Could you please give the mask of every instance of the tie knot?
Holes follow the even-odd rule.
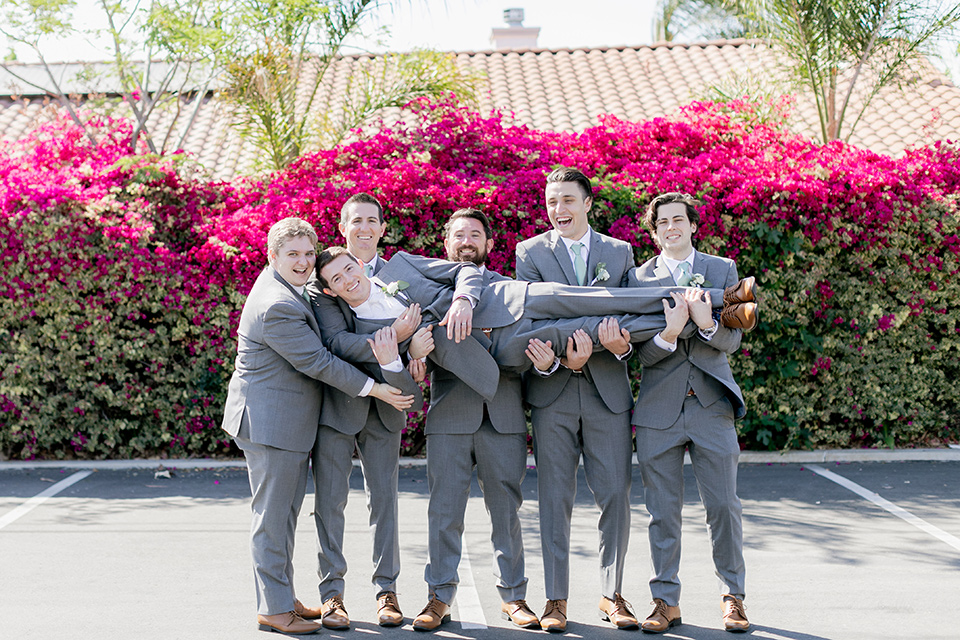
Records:
[[[373,268],[371,264],[364,264],[363,267],[363,271],[365,276],[369,278],[373,273]]]
[[[583,243],[579,242],[575,242],[571,245],[573,249],[578,255],[582,255],[581,252],[582,248],[584,247]]]

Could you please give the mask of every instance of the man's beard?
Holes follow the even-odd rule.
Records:
[[[469,257],[462,255],[463,250],[468,247],[461,247],[457,249],[456,254],[447,256],[451,261],[458,262],[471,262],[479,266],[484,266],[487,260],[487,253],[482,253],[477,247],[471,247],[474,249],[473,253]]]

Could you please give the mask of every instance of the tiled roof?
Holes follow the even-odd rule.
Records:
[[[729,83],[732,74],[748,74],[754,78],[786,77],[776,52],[758,41],[733,40],[694,44],[664,43],[646,46],[581,49],[464,52],[454,54],[459,64],[482,77],[478,100],[481,113],[496,109],[511,114],[515,121],[541,130],[580,131],[597,124],[600,114],[612,114],[624,120],[639,121],[674,114],[680,106],[702,96],[711,85]],[[903,92],[886,88],[875,98],[850,140],[852,144],[890,155],[898,155],[905,149],[939,139],[960,140],[960,89],[929,64],[921,65],[916,81]],[[216,99],[206,98],[186,133],[183,148],[193,153],[215,178],[228,179],[238,173],[249,172],[256,152],[229,127],[230,109]],[[34,99],[27,105],[0,94],[0,138],[12,141],[27,131],[43,109],[43,99]],[[369,64],[374,55],[340,57],[329,69],[315,108],[328,111],[336,108],[351,75],[359,65]],[[798,94],[789,126],[796,131],[818,140],[820,127],[811,95]],[[389,125],[404,117],[398,108],[380,114]],[[161,120],[153,125],[154,136],[166,133],[171,123]],[[176,122],[178,136],[184,132],[186,117]],[[0,92],[9,91],[3,76],[0,70]],[[186,103],[184,113],[194,105]]]

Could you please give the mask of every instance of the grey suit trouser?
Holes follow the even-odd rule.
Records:
[[[629,543],[632,436],[629,411],[612,413],[599,395],[594,385],[582,375],[572,375],[557,401],[546,407],[532,409],[534,449],[537,464],[541,543],[544,567],[545,593],[548,600],[568,598],[571,518],[576,494],[579,460],[582,452],[586,481],[600,510],[599,529],[600,581],[602,595],[611,599],[621,591],[624,566]]]
[[[377,588],[377,595],[388,591],[395,592],[400,568],[398,521],[398,465],[401,434],[388,431],[383,425],[376,410],[372,406],[366,424],[357,435],[347,435],[324,425],[320,426],[314,451],[315,507],[314,512],[319,542],[318,567],[321,601],[344,594],[344,579],[347,569],[343,548],[345,519],[344,512],[347,503],[354,447],[358,450],[363,474],[370,528],[373,539],[373,583]]]
[[[695,396],[687,396],[678,420],[669,428],[657,429],[638,426],[636,432],[638,458],[645,491],[645,503],[650,516],[648,531],[652,561],[651,592],[653,597],[662,599],[668,606],[678,606],[681,588],[678,575],[681,551],[681,530],[684,487],[683,466],[684,449],[688,448],[701,499],[705,509],[716,574],[720,581],[721,593],[745,598],[745,566],[742,553],[742,508],[736,490],[739,449],[731,404],[725,398],[704,408]]]
[[[305,493],[309,469],[309,452],[290,451],[256,443],[239,436],[234,439],[244,453],[247,464],[252,496],[251,548],[254,564],[258,614],[270,616],[294,610],[293,558],[296,524]]]
[[[431,434],[427,436],[427,468],[430,496],[428,510],[428,559],[424,574],[430,593],[449,605],[456,595],[465,512],[469,496],[473,470],[476,466],[479,482],[492,526],[491,540],[494,553],[493,569],[502,602],[525,599],[527,580],[525,573],[522,535],[518,512],[522,503],[521,485],[526,469],[526,434],[503,434],[496,431],[487,418],[474,434]]]

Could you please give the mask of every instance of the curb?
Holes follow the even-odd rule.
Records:
[[[960,462],[960,447],[942,449],[904,449],[896,450],[856,449],[778,452],[746,451],[741,452],[739,462],[745,464],[850,463],[879,462]],[[0,461],[0,471],[38,469],[83,469],[106,470],[155,469],[161,468],[176,469],[203,469],[246,468],[246,462],[241,458],[223,460],[203,459],[154,459],[87,461]],[[424,458],[400,458],[400,467],[419,467],[427,465]],[[527,464],[531,469],[536,466],[533,456],[528,456]],[[685,457],[685,464],[690,464],[688,453]],[[359,461],[354,459],[354,466],[359,465]],[[633,460],[636,464],[636,455]]]

